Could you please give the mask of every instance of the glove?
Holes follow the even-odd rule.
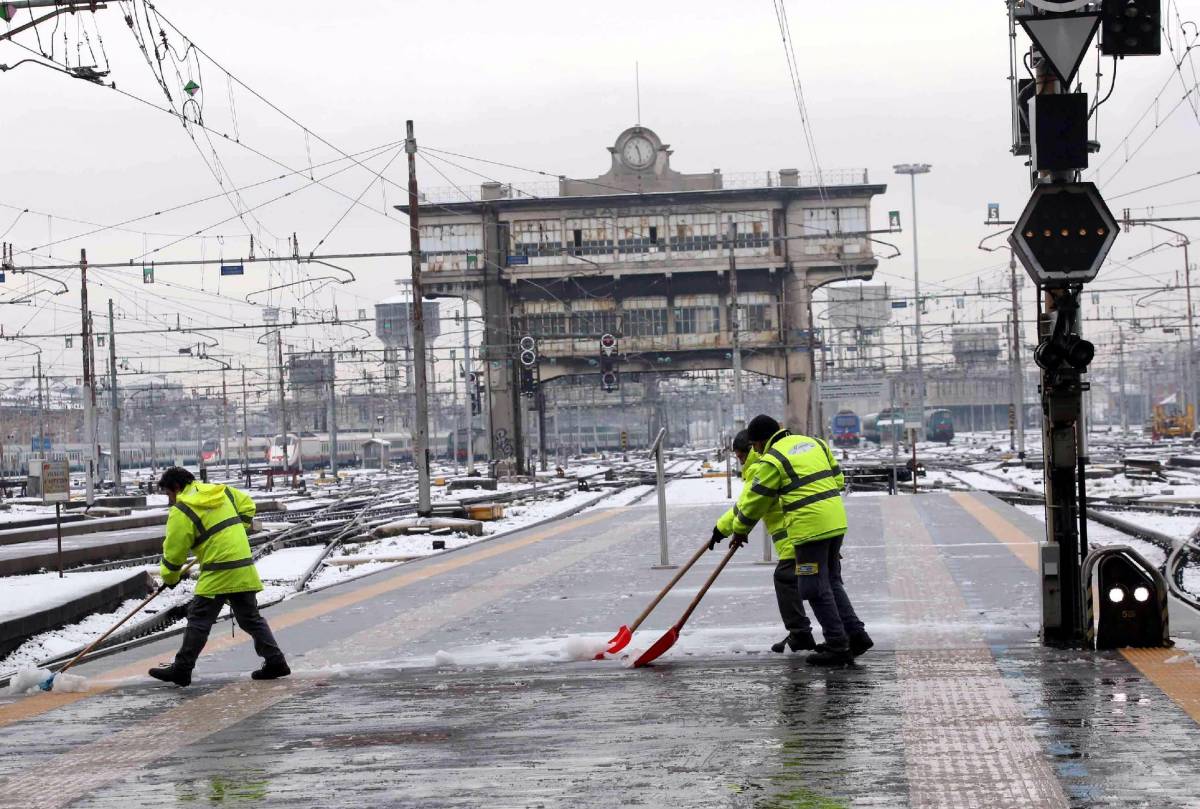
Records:
[[[730,540],[731,544],[731,549],[737,549],[742,547],[747,544],[749,538],[745,535],[737,534],[732,535]]]
[[[712,535],[708,544],[708,549],[712,550],[725,539],[725,536],[721,533],[719,529],[714,527]]]

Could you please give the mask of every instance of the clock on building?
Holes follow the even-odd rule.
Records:
[[[655,159],[655,147],[649,139],[640,135],[634,135],[626,140],[621,149],[622,162],[631,169],[642,170],[651,166]]]

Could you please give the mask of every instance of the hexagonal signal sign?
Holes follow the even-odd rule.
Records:
[[[1017,221],[1009,241],[1031,278],[1040,286],[1046,288],[1064,288],[1094,280],[1120,229],[1115,219],[1094,184],[1089,182],[1041,184],[1034,191],[1025,209]]]

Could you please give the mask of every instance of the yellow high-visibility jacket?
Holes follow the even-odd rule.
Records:
[[[752,468],[752,480],[744,487],[737,503],[731,510],[733,518],[716,526],[722,534],[749,534],[759,520],[764,519],[773,507],[780,510],[783,524],[779,531],[782,536],[775,540],[777,549],[783,541],[791,546],[841,535],[847,530],[845,509],[840,497],[844,482],[844,477],[828,446],[822,440],[781,430],[766,443],[764,451]]]
[[[780,561],[794,559],[795,555],[794,547],[787,534],[783,513],[777,502],[764,516],[763,520],[774,545],[777,557]],[[760,461],[760,455],[752,448],[747,456],[747,460],[741,471],[741,477],[745,484],[744,489],[751,485],[755,474],[754,466]],[[717,523],[718,528],[726,537],[734,532],[733,520],[736,516],[732,507],[720,517]]]
[[[264,588],[254,566],[247,531],[256,512],[255,501],[246,493],[225,485],[194,482],[180,492],[168,515],[160,571],[164,582],[171,585],[178,581],[189,554],[195,554],[200,568],[200,574],[195,590],[195,595],[206,596],[239,592],[258,592]]]

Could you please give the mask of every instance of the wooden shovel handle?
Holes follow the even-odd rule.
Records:
[[[636,631],[642,622],[647,618],[670,591],[690,569],[707,551],[710,540],[706,540],[690,559],[680,568],[669,582],[643,612],[639,615],[630,628],[631,632]]]
[[[133,617],[155,598],[162,593],[166,587],[165,582],[148,596],[135,608],[102,635],[87,646],[58,671],[59,674],[68,670]],[[180,571],[181,580],[196,563],[195,558]]]
[[[730,547],[718,565],[694,598],[678,622],[675,626],[676,630],[680,630],[697,607],[708,590],[736,552],[742,545],[731,543]]]

